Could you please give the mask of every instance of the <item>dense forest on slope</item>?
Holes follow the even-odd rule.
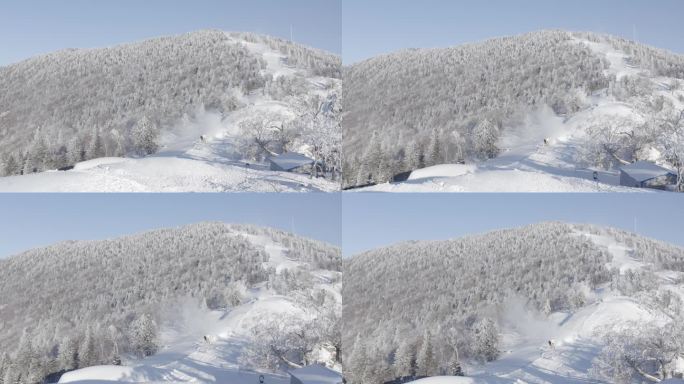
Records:
[[[487,41],[448,48],[432,49],[411,49],[369,59],[345,68],[343,93],[346,101],[343,121],[344,137],[345,186],[389,181],[395,173],[437,164],[487,159],[497,156],[502,150],[497,143],[505,130],[522,123],[528,114],[543,106],[548,106],[558,115],[567,117],[589,106],[589,96],[600,93],[628,103],[646,117],[648,124],[636,124],[633,134],[622,137],[617,132],[603,132],[586,145],[590,146],[599,141],[610,141],[595,145],[609,157],[613,155],[630,160],[639,155],[639,148],[650,144],[667,153],[667,143],[657,143],[658,133],[666,133],[672,120],[677,118],[678,108],[653,95],[655,87],[646,77],[666,76],[665,86],[672,92],[683,88],[684,56],[671,53],[619,38],[589,33],[574,33],[562,31],[540,31],[517,36],[492,39]],[[597,42],[625,52],[629,58],[629,65],[637,66],[649,72],[648,76],[630,76],[618,77],[608,71],[610,63],[605,55],[598,54],[585,42]],[[681,149],[678,154],[666,156],[674,167],[680,167]],[[604,159],[593,153],[587,161],[606,166]],[[684,130],[678,120],[676,131]]]
[[[0,354],[0,372],[22,383],[39,382],[45,374],[102,364],[119,364],[125,354],[152,355],[159,348],[154,342],[161,320],[161,314],[177,305],[177,300],[192,300],[209,309],[227,309],[240,305],[247,290],[264,283],[281,295],[298,297],[304,302],[315,293],[310,272],[317,270],[340,271],[341,265],[339,248],[269,228],[218,223],[201,223],[174,229],[163,229],[110,240],[94,241],[72,241],[28,251],[0,261]],[[279,271],[268,264],[270,257],[263,247],[253,240],[254,236],[268,239],[288,249],[288,258],[301,263],[302,267]]]
[[[659,290],[652,272],[663,269],[684,272],[684,249],[615,229],[550,222],[444,241],[423,241],[409,242],[367,252],[344,261],[343,276],[343,336],[346,377],[353,383],[380,383],[402,377],[455,374],[464,359],[487,361],[495,360],[500,354],[498,317],[508,300],[521,300],[530,312],[547,314],[558,311],[574,312],[590,304],[593,291],[599,287],[608,287],[629,296],[637,297],[650,305],[662,298],[674,308],[682,301]],[[612,255],[591,240],[590,235],[609,236],[634,248],[644,262],[651,263],[653,268],[623,272],[610,266]]]
[[[143,155],[153,153],[158,149],[157,136],[206,110],[222,116],[243,107],[245,97],[256,92],[274,100],[309,102],[310,96],[303,77],[322,76],[335,79],[340,78],[340,60],[338,56],[276,38],[246,33],[231,33],[209,30],[98,49],[70,49],[29,59],[0,69],[0,172],[9,175],[60,168],[84,160],[106,156]],[[284,65],[301,71],[304,75],[280,76],[276,78],[266,71],[267,63],[263,57],[250,50],[246,43],[263,44],[287,57]]]

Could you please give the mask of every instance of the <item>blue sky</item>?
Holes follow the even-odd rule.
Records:
[[[340,195],[319,193],[303,194],[238,194],[0,194],[0,211],[2,215],[0,222],[0,259],[39,246],[43,246],[66,240],[106,239],[157,228],[174,227],[204,221],[221,221],[231,223],[247,223],[275,227],[340,246]]]
[[[112,0],[0,0],[0,66],[12,63],[40,54],[67,48],[90,48],[107,46],[159,36],[179,34],[196,30],[215,28],[232,31],[247,31],[267,34],[289,39],[291,25],[295,41],[339,54],[341,50],[341,0]]]
[[[595,224],[633,230],[635,216],[637,220],[637,232],[643,235],[683,246],[682,223],[684,219],[684,194],[533,194],[391,194],[345,193],[342,201],[343,255],[348,256],[367,250],[409,240],[437,240],[454,238],[469,234],[481,233],[496,229],[515,227],[545,221],[558,221]]]
[[[684,21],[684,1],[678,0],[419,0],[342,0],[343,61],[348,64],[380,54],[395,51],[402,48],[443,47],[484,40],[492,37],[512,35],[543,29],[562,29],[600,32],[623,36],[632,39],[636,30],[636,39],[644,43],[684,54]]]

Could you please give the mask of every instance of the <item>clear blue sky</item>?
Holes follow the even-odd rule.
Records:
[[[245,31],[261,33],[289,39],[291,24],[293,28],[295,41],[339,54],[341,50],[341,0],[110,0],[0,0],[0,66],[16,62],[39,54],[67,48],[90,48],[107,46],[159,36],[178,34],[197,30],[214,28],[232,31]]]
[[[349,256],[371,249],[409,240],[434,240],[449,239],[496,229],[515,227],[546,221],[558,221],[595,224],[633,230],[635,216],[637,220],[637,232],[646,236],[684,246],[684,194],[538,194],[532,193],[514,194],[391,194],[345,193],[342,200],[343,254]]]
[[[347,65],[380,54],[407,48],[443,47],[484,40],[492,37],[512,35],[543,29],[562,29],[600,32],[623,36],[631,39],[635,28],[637,41],[684,54],[684,21],[684,1],[679,0],[373,0],[342,0],[343,61]]]
[[[217,221],[254,224],[278,228],[340,246],[340,195],[319,193],[301,194],[238,194],[0,194],[0,259],[39,246],[43,246],[66,240],[106,239],[158,228],[174,227],[205,221]]]

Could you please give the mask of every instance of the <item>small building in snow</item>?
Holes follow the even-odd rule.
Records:
[[[657,165],[651,162],[643,161],[637,161],[637,162],[624,166],[620,170],[620,184],[624,186],[642,188],[667,189],[666,187],[677,184],[677,177],[676,173],[666,168]]]
[[[270,170],[276,171],[280,171],[291,172],[304,167],[310,167],[314,164],[314,160],[302,154],[294,152],[288,152],[282,154],[268,157],[267,160],[270,165]]]
[[[343,380],[341,374],[320,364],[314,364],[289,371],[290,379],[290,384],[342,384]]]
[[[403,172],[396,174],[392,177],[392,181],[395,182],[403,182],[408,181],[412,173],[412,171],[405,171],[407,172]]]

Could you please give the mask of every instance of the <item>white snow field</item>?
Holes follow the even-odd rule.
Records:
[[[245,96],[236,91],[234,96],[242,103],[242,107],[223,116],[200,108],[193,117],[181,120],[173,127],[163,127],[160,137],[160,149],[156,154],[141,158],[100,158],[78,163],[72,170],[64,171],[53,170],[33,174],[0,178],[0,192],[272,192],[282,192],[335,191],[340,189],[339,183],[325,178],[312,178],[309,174],[271,171],[267,163],[256,163],[245,159],[238,148],[250,133],[244,131],[240,126],[243,121],[268,114],[276,114],[284,120],[296,117],[294,104],[274,99],[264,94],[263,90],[258,89]],[[311,75],[306,70],[288,64],[286,56],[263,43],[250,42],[226,32],[228,38],[243,45],[257,56],[263,58],[267,66],[261,73],[276,78],[283,76],[302,79],[306,95],[318,95],[324,99],[332,95],[342,82],[338,79]],[[303,145],[295,151],[311,156],[308,146]]]
[[[625,192],[634,191],[645,192],[645,190],[619,186],[619,169],[608,170],[583,166],[581,159],[582,143],[586,137],[588,127],[605,125],[612,120],[619,118],[643,123],[644,118],[634,105],[618,101],[604,91],[599,91],[589,97],[583,96],[590,106],[576,113],[565,116],[556,116],[550,108],[542,108],[530,114],[522,126],[504,127],[498,146],[502,151],[498,157],[485,161],[466,164],[443,164],[413,171],[406,182],[386,183],[359,189],[359,191],[398,192]],[[614,75],[618,80],[625,76],[634,76],[648,80],[652,85],[653,96],[662,96],[680,109],[684,107],[684,91],[669,91],[666,86],[674,79],[654,76],[649,71],[629,64],[628,55],[615,49],[607,43],[597,43],[575,37],[576,43],[588,45],[598,56],[606,58],[610,65],[605,74]],[[656,162],[662,160],[660,154],[653,149],[649,160]],[[598,183],[593,179],[594,172],[598,173]]]
[[[138,159],[128,158],[106,158],[96,159],[77,164],[73,170],[65,171],[49,171],[27,175],[0,178],[0,191],[5,192],[298,192],[319,191],[328,192],[338,190],[339,184],[323,178],[313,178],[305,174],[271,171],[263,164],[253,164],[225,159],[218,159],[214,151],[220,149],[220,143],[210,144],[205,149],[206,154],[200,154],[192,148],[185,152],[161,152],[153,156]]]
[[[423,384],[484,384],[490,382],[475,378],[468,377],[446,376],[436,376],[415,380],[408,383]]]
[[[286,384],[290,382],[287,372],[274,372],[247,366],[239,360],[243,350],[249,341],[250,329],[264,318],[282,318],[285,314],[308,320],[311,315],[311,309],[305,307],[295,299],[277,294],[264,284],[256,288],[248,290],[242,304],[228,311],[215,311],[200,309],[189,301],[172,310],[176,317],[171,324],[163,325],[161,332],[161,351],[144,359],[132,359],[125,361],[123,366],[97,366],[80,369],[66,373],[61,377],[59,383],[78,383],[83,384],[113,382],[145,383],[160,382],[221,383],[229,384],[259,383],[260,375],[264,375],[264,384]],[[288,257],[289,250],[265,236],[236,233],[235,236],[247,237],[252,243],[263,247],[269,258],[263,266],[274,268],[279,272],[306,264]],[[341,300],[339,283],[330,283],[329,276],[340,272],[321,270],[311,272],[314,277],[313,286],[333,292],[337,300]],[[317,355],[319,360],[327,363],[339,371],[341,367],[335,364],[327,350],[321,349]]]

